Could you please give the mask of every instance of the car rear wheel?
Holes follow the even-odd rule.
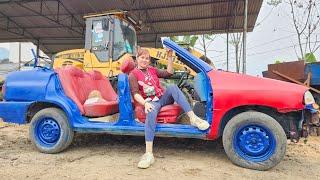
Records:
[[[242,167],[258,170],[267,170],[273,167],[279,163],[283,158],[286,152],[287,140],[285,133],[282,127],[275,119],[268,115],[260,112],[256,112],[247,112],[241,113],[232,118],[227,124],[223,132],[223,145],[226,153],[229,158],[233,163]]]
[[[29,135],[31,140],[34,145],[40,152],[53,154],[54,153],[58,153],[62,151],[68,147],[71,143],[73,139],[74,133],[65,114],[62,110],[55,108],[47,108],[41,110],[34,115],[31,121],[29,131]]]

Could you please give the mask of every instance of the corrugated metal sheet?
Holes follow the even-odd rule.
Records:
[[[129,0],[110,0],[106,1],[96,0],[41,0],[17,0],[0,2],[0,42],[33,40],[39,38],[42,50],[52,53],[70,48],[83,47],[83,39],[83,33],[84,23],[82,16],[89,13],[93,13],[116,9],[128,10],[135,20],[139,20],[143,22],[143,29],[138,34],[139,45],[144,46],[154,46],[159,45],[159,40],[161,36],[183,35],[190,34],[213,33],[221,33],[225,32],[229,29],[230,32],[238,32],[242,30],[243,18],[243,0],[144,0],[135,1]],[[250,32],[253,29],[263,0],[249,0],[248,13],[248,28]],[[50,42],[46,41],[51,38],[55,39]]]

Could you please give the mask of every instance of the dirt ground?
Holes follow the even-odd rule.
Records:
[[[320,137],[311,137],[306,145],[302,142],[296,144],[288,143],[287,153],[283,161],[274,168],[264,172],[246,169],[233,165],[228,159],[223,149],[221,141],[212,142],[208,142],[200,140],[167,138],[156,138],[155,151],[156,163],[150,168],[146,170],[141,170],[136,167],[138,161],[144,150],[144,137],[114,136],[102,134],[97,135],[77,134],[72,145],[68,149],[61,153],[52,155],[39,153],[32,145],[28,137],[28,125],[21,126],[4,123],[0,121],[0,179],[4,180],[13,179],[127,179],[210,179],[279,179],[320,179]]]

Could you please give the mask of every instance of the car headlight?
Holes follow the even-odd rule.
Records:
[[[306,91],[304,95],[304,101],[305,105],[314,104],[315,102],[315,100],[313,96],[310,91]]]

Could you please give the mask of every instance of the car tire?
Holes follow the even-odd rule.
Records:
[[[267,170],[275,166],[282,160],[285,155],[287,143],[287,138],[285,133],[282,127],[275,119],[268,115],[263,113],[254,111],[240,113],[235,116],[229,121],[224,129],[223,134],[223,145],[226,153],[228,157],[233,163],[242,167],[251,169],[260,170]]]
[[[29,129],[29,136],[33,145],[41,152],[51,154],[58,153],[62,151],[68,147],[72,143],[74,132],[71,127],[69,123],[68,119],[63,111],[57,108],[47,108],[41,110],[34,115],[31,121]]]

